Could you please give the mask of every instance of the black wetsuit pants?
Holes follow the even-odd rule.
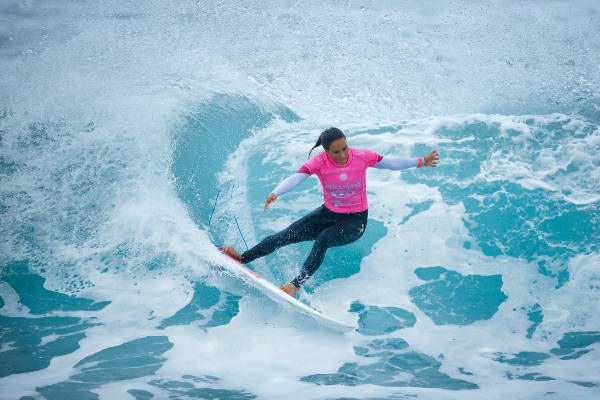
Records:
[[[349,244],[359,239],[367,228],[368,210],[356,213],[337,213],[328,209],[323,205],[292,224],[282,231],[266,238],[257,245],[242,254],[242,262],[247,263],[271,253],[284,246],[295,243],[314,240],[314,245],[299,274],[292,282],[298,289],[320,267],[328,248]]]

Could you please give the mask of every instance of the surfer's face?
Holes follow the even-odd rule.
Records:
[[[348,159],[348,146],[345,138],[340,138],[331,143],[328,149],[325,150],[332,158],[336,163],[341,164],[345,164]]]

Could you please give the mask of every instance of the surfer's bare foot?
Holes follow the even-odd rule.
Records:
[[[223,247],[223,252],[231,257],[235,260],[241,263],[242,262],[242,258],[241,254],[232,247]]]
[[[295,285],[291,283],[288,283],[278,287],[282,290],[287,294],[295,298],[298,291],[298,289]]]

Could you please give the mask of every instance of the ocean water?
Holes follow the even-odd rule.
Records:
[[[600,7],[596,1],[325,1],[321,2],[187,1],[2,1],[0,9],[0,399],[500,399],[600,399],[600,67]],[[331,125],[344,130],[352,147],[372,149],[384,155],[417,156],[436,148],[441,156],[439,167],[400,171],[368,170],[369,222],[365,235],[355,244],[330,250],[321,268],[300,292],[300,300],[357,328],[346,335],[331,332],[292,310],[281,307],[236,278],[213,268],[221,257],[214,244],[231,244],[242,250],[322,204],[319,183],[314,177],[278,200],[267,213],[262,210],[266,194],[302,164],[320,132]],[[279,284],[296,275],[311,245],[306,243],[288,247],[250,265],[255,271]]]

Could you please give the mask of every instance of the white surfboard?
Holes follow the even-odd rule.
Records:
[[[285,306],[291,306],[294,310],[298,311],[311,318],[323,326],[338,332],[345,333],[354,329],[354,327],[345,323],[336,320],[323,314],[292,297],[284,292],[278,287],[255,272],[249,269],[239,262],[225,254],[225,259],[221,266],[228,271],[241,278],[249,284],[255,287],[274,301]]]

